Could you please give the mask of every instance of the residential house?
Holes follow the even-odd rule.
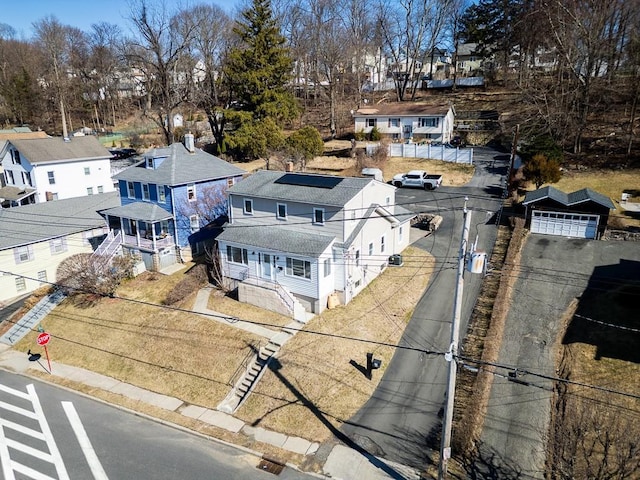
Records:
[[[431,105],[422,103],[406,102],[383,104],[361,108],[352,113],[355,125],[355,132],[369,134],[375,127],[382,136],[394,141],[433,142],[448,143],[453,136],[453,131],[455,115],[454,107],[447,105]]]
[[[35,189],[29,188],[21,188],[13,186],[7,187],[1,160],[0,161],[0,204],[1,208],[7,208],[11,206],[15,206],[32,202]],[[0,130],[0,152],[4,150],[7,140],[20,139],[47,138],[47,134],[42,131],[33,131],[28,127],[16,127],[9,129],[4,129]]]
[[[457,71],[466,74],[474,74],[482,69],[483,57],[479,51],[479,45],[476,43],[463,43],[458,45],[456,61],[456,67]]]
[[[114,187],[110,171],[110,153],[93,135],[66,139],[55,137],[7,140],[0,152],[0,159],[3,166],[6,185],[26,192],[32,190],[31,196],[15,201],[21,203],[35,203],[112,192]]]
[[[390,257],[399,254],[409,243],[410,221],[414,214],[395,204],[395,187],[369,178],[357,178],[260,170],[229,190],[229,223],[218,237],[219,254],[224,277],[237,287],[239,300],[286,313],[293,313],[297,319],[296,307],[302,306],[308,312],[319,313],[325,309],[330,295],[345,305],[387,267]]]
[[[616,208],[611,199],[590,189],[586,188],[568,194],[551,186],[548,186],[526,193],[523,203],[526,209],[526,221],[532,233],[591,239],[599,238],[604,232],[606,228],[610,211]]]
[[[103,194],[27,205],[16,208],[0,210],[0,304],[25,294],[32,292],[47,282],[56,282],[56,272],[61,262],[72,255],[80,253],[92,253],[108,231],[106,223],[99,211],[117,206],[120,200],[115,192]]]
[[[190,260],[193,254],[202,252],[204,238],[195,235],[201,228],[222,215],[226,214],[226,189],[240,180],[246,172],[221,159],[194,147],[192,134],[186,134],[185,144],[175,143],[167,147],[153,149],[143,155],[143,160],[115,175],[121,199],[121,205],[105,212],[110,229],[116,233],[115,238],[122,242],[123,252],[141,255],[147,269],[155,271],[182,260]]]

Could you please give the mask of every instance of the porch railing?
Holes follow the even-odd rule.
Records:
[[[275,291],[283,302],[289,311],[292,313],[294,312],[295,299],[291,293],[283,286],[276,281],[271,280],[258,277],[250,274],[248,269],[243,272],[242,279],[243,282],[247,283],[271,290]]]
[[[154,250],[153,239],[141,235],[139,236],[134,235],[124,234],[122,243],[126,245],[136,246],[142,248],[150,250]],[[164,238],[157,237],[155,241],[155,249],[166,247],[169,247],[175,245],[174,238],[170,235],[166,235]]]

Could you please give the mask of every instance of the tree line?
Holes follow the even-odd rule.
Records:
[[[459,45],[477,43],[476,53],[484,59],[480,73],[490,85],[498,84],[517,93],[520,107],[514,118],[521,126],[522,138],[545,136],[574,153],[582,152],[591,119],[617,105],[626,105],[619,121],[625,131],[627,155],[631,153],[640,85],[640,0],[481,0],[475,4],[467,0],[272,0],[253,0],[234,16],[210,2],[180,8],[158,0],[134,0],[123,27],[98,21],[87,33],[48,16],[35,22],[33,39],[19,40],[11,26],[0,23],[0,118],[4,123],[36,125],[59,135],[64,119],[70,129],[85,124],[98,129],[111,127],[136,110],[156,124],[167,144],[177,140],[173,114],[184,110],[203,112],[212,132],[217,153],[226,153],[240,159],[264,156],[267,152],[290,149],[281,131],[302,127],[301,112],[314,107],[322,112],[316,126],[334,137],[350,119],[344,119],[344,105],[361,105],[366,97],[363,88],[376,73],[393,84],[392,101],[412,101],[422,94],[423,65],[444,49],[452,54],[451,78],[461,73],[455,67]]]

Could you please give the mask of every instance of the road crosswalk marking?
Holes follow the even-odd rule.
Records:
[[[26,386],[26,393],[0,384],[0,391],[8,395],[30,402],[33,410],[24,409],[6,402],[0,402],[0,408],[38,421],[39,430],[29,428],[4,419],[0,420],[0,463],[2,467],[2,472],[5,480],[16,480],[15,472],[35,480],[70,480],[62,458],[45,416],[34,386],[31,384]],[[30,467],[12,459],[10,449],[18,451],[42,461],[50,463],[54,466],[57,474],[57,479],[44,474]],[[9,429],[44,441],[48,451],[37,449],[7,437],[6,434]]]

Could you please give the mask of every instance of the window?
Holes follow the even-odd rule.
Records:
[[[277,218],[282,219],[286,219],[287,217],[287,205],[278,203],[277,206]]]
[[[324,224],[324,209],[318,208],[314,208],[314,223],[319,224]]]
[[[355,253],[355,265],[358,266],[359,266],[360,258],[360,250],[356,250]]]
[[[47,274],[46,270],[41,270],[43,271],[39,271],[37,274],[38,281],[42,284],[47,282]]]
[[[376,119],[374,118],[367,118],[366,120],[365,118],[365,123],[366,127],[376,127]]]
[[[385,237],[384,234],[381,238],[380,243],[380,252],[383,253],[385,252]]]
[[[33,250],[31,246],[24,246],[22,247],[18,247],[14,248],[14,257],[17,264],[23,263],[34,259]]]
[[[228,178],[227,181],[227,187],[229,188],[233,186],[235,182],[234,183],[234,178]]]
[[[49,184],[55,184],[55,175],[54,171],[49,171],[47,172]]]
[[[403,228],[401,225],[399,228],[399,232],[398,236],[399,238],[399,242],[401,243],[403,239]]]
[[[161,220],[160,226],[161,224],[161,235],[167,235],[169,232],[169,222],[166,220],[162,221]]]
[[[17,277],[15,280],[16,285],[16,289],[18,292],[26,290],[26,285],[25,278],[23,277]]]
[[[142,199],[146,201],[149,201],[150,199],[150,192],[149,185],[147,184],[142,184]]]
[[[157,194],[158,202],[160,203],[164,203],[166,202],[166,198],[165,189],[164,185],[158,185],[157,188]]]
[[[8,185],[12,185],[15,183],[14,178],[13,171],[9,170],[7,170],[5,171],[7,179],[7,183]]]
[[[293,258],[287,257],[286,260],[286,274],[290,276],[294,276],[303,278],[307,279],[311,279],[311,265],[309,261],[305,261]]]
[[[67,246],[66,239],[64,238],[59,238],[51,240],[50,241],[50,246],[51,254],[58,254],[63,252],[67,250]]]
[[[374,253],[374,244],[375,243],[371,242],[368,247],[368,252],[369,256],[372,256]]]
[[[97,192],[100,194],[104,193],[104,190],[102,185],[101,185],[97,187]]]
[[[147,158],[146,163],[146,167],[149,169],[153,169],[153,158]]]
[[[58,200],[58,193],[56,192],[52,192],[51,195],[51,200]],[[48,199],[47,201],[49,201]]]
[[[187,197],[189,202],[193,202],[196,201],[196,189],[195,184],[189,184],[191,185],[187,185]]]
[[[419,126],[422,127],[436,127],[436,129],[439,125],[439,118],[435,118],[431,117],[433,118],[419,118]]]
[[[332,259],[328,258],[323,261],[324,266],[324,276],[326,277],[330,275],[331,273],[331,260]]]
[[[128,196],[128,198],[135,198],[135,192],[134,183],[132,182],[127,182]]]
[[[252,215],[253,213],[253,200],[251,199],[244,199],[244,213],[248,215]]]
[[[189,216],[191,233],[193,233],[199,229],[199,216],[196,214]]]
[[[32,185],[31,175],[30,172],[22,172],[23,185],[24,184],[29,186],[33,186]]]
[[[21,158],[20,153],[16,150],[12,150],[12,154],[14,163],[20,165],[21,165]]]
[[[227,258],[229,262],[240,264],[248,265],[248,253],[246,249],[231,246],[227,246]]]
[[[388,124],[389,127],[400,127],[400,118],[390,118]]]
[[[84,174],[86,175],[90,175],[90,167],[84,167]]]
[[[87,187],[87,195],[93,195],[93,187]]]

